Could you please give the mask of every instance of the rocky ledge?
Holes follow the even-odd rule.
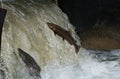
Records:
[[[81,43],[82,47],[87,48],[85,49],[100,50],[111,50],[120,49],[120,28],[118,27],[113,27],[115,26],[111,27],[98,27],[86,29],[83,30],[78,32],[78,34],[81,40]]]

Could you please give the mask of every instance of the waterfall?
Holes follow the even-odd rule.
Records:
[[[58,7],[58,6],[49,2],[39,2],[35,2],[32,0],[22,0],[18,1],[4,2],[3,6],[8,10],[7,13],[3,29],[2,38],[0,69],[0,79],[119,79],[120,77],[119,72],[120,74],[119,60],[110,62],[105,59],[104,58],[105,55],[97,54],[92,51],[87,50],[81,47],[78,53],[79,54],[76,54],[75,47],[68,42],[67,40],[56,34],[48,27],[47,22],[59,25],[60,27],[69,32],[74,40],[76,41],[77,45],[80,45],[80,40],[76,34],[75,32],[75,28],[70,23],[68,18]],[[119,58],[120,50],[115,50],[117,51],[112,51],[111,54],[115,53],[118,58]],[[101,51],[95,51],[99,53]]]

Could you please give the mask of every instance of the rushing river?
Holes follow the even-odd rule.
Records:
[[[20,0],[18,1],[4,2],[3,7],[7,9],[7,15],[5,19],[4,28],[3,26],[2,44],[0,62],[0,79],[119,79],[120,77],[120,50],[116,50],[105,52],[99,51],[95,51],[87,50],[81,47],[77,55],[73,45],[69,44],[69,42],[58,35],[55,35],[53,31],[48,27],[47,22],[56,24],[63,28],[64,29],[69,31],[71,35],[76,41],[77,45],[80,45],[80,41],[78,37],[75,33],[74,27],[71,25],[69,21],[67,16],[58,8],[58,6],[49,2],[50,1],[46,2],[39,1],[35,2],[31,0]],[[29,59],[24,59],[25,55]]]

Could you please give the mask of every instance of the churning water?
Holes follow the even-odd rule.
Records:
[[[41,79],[120,79],[120,50],[116,50],[105,52],[99,51],[95,51],[87,50],[81,47],[78,54],[76,54],[75,49],[72,45],[70,45],[66,40],[62,41],[64,40],[59,36],[54,34],[52,30],[47,26],[46,22],[54,23],[71,32],[72,37],[77,41],[77,44],[80,44],[79,38],[76,35],[73,27],[70,23],[67,16],[54,4],[42,2],[39,3],[32,0],[21,0],[19,1],[10,2],[6,2],[4,3],[4,7],[8,10],[4,25],[2,39],[1,57],[0,66],[0,79],[40,79],[40,77],[38,78],[34,76],[29,74],[29,70],[28,67],[20,57],[18,53],[18,48],[22,49],[23,50],[31,56],[36,62],[41,69],[40,76],[41,74]]]
[[[119,72],[120,74],[120,65],[119,61],[120,63],[119,57],[120,59],[120,51],[118,50],[113,51],[109,52],[105,52],[95,51],[88,51],[84,49],[81,49],[80,51],[79,58],[79,62],[76,63],[76,64],[63,67],[60,66],[58,67],[50,65],[49,65],[43,70],[41,74],[42,74],[43,79],[119,79],[120,77]],[[108,55],[106,55],[106,53],[111,53]],[[91,53],[92,52],[92,55]],[[110,55],[112,56],[109,56]]]

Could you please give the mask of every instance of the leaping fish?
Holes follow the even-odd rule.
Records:
[[[78,53],[79,49],[80,49],[80,45],[77,45],[76,40],[72,37],[70,32],[66,30],[55,24],[51,23],[47,23],[48,27],[55,33],[56,36],[56,34],[63,38],[63,41],[65,39],[66,40],[72,45],[74,45],[76,53]]]
[[[18,48],[19,55],[27,67],[29,72],[30,76],[40,78],[41,78],[40,73],[41,69],[34,59],[28,54],[24,51],[22,49]],[[35,79],[36,79],[37,78],[35,78]]]

